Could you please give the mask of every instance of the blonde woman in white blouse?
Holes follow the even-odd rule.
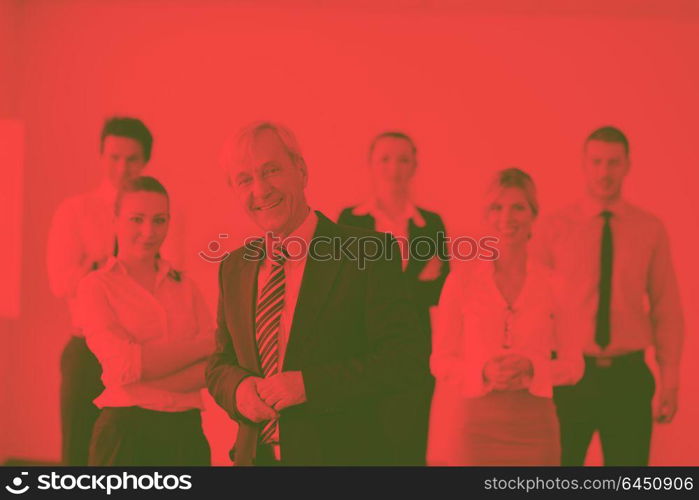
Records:
[[[79,285],[77,297],[81,323],[88,345],[100,362],[105,389],[93,402],[102,410],[93,430],[88,461],[88,465],[210,465],[210,449],[202,430],[200,389],[204,387],[205,358],[214,350],[213,320],[197,287],[188,277],[173,269],[158,253],[167,234],[169,222],[169,200],[165,188],[153,177],[139,177],[125,184],[117,196],[115,218],[118,252],[103,268],[86,276]]]
[[[583,359],[579,348],[561,332],[556,331],[553,298],[546,270],[528,258],[527,247],[538,211],[535,187],[529,175],[514,167],[499,172],[489,191],[485,217],[488,234],[498,238],[496,259],[492,260],[476,260],[464,263],[448,276],[441,296],[433,340],[431,368],[437,382],[431,410],[427,464],[437,465],[560,465],[560,447],[558,423],[552,397],[552,385],[574,384],[583,374]]]

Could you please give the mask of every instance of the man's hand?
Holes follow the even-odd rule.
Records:
[[[278,413],[259,398],[257,385],[264,380],[257,377],[246,377],[237,387],[235,396],[237,409],[246,418],[256,423],[270,420],[278,418]]]
[[[304,383],[301,371],[291,371],[276,374],[264,379],[259,380],[257,384],[257,390],[260,397],[264,403],[278,412],[285,408],[306,402],[306,396]]]
[[[670,423],[673,419],[677,411],[678,405],[678,388],[672,388],[670,389],[663,389],[661,393],[655,408],[655,420],[659,423]]]
[[[438,256],[433,256],[427,263],[418,276],[418,280],[423,281],[432,281],[437,279],[440,275],[443,263]]]

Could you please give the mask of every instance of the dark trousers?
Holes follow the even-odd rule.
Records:
[[[94,427],[90,446],[89,465],[100,466],[210,466],[210,448],[201,428],[201,417],[199,409],[176,412],[165,412],[149,410],[138,407],[125,407],[113,408],[109,407],[103,409]]]
[[[652,410],[651,405],[655,387],[653,376],[645,363],[642,350],[610,359],[610,365],[590,357],[585,359],[585,373],[578,385],[557,387],[554,396],[560,424],[562,457],[561,465],[574,466],[583,465],[589,444],[595,431],[599,432],[605,465],[643,466],[648,464],[652,423]]]
[[[434,380],[430,377],[423,385],[388,397],[380,404],[380,416],[389,448],[387,452],[387,465],[399,465],[422,466],[426,465],[426,453],[430,406],[434,389]]]
[[[78,466],[87,465],[89,445],[93,427],[99,415],[99,410],[92,402],[104,389],[101,379],[102,370],[99,362],[87,346],[84,338],[73,336],[64,348],[61,358],[61,384],[60,393],[62,436],[62,460],[64,465]]]
[[[283,464],[281,462],[276,460],[274,455],[274,451],[270,445],[259,444],[256,451],[256,455],[254,461],[254,466],[272,467],[276,466],[280,466]]]

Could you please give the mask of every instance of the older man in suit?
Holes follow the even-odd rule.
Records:
[[[216,400],[240,426],[232,457],[237,465],[347,465],[384,464],[391,455],[377,412],[382,399],[424,380],[428,375],[428,361],[422,352],[411,300],[404,285],[399,251],[393,239],[378,233],[336,225],[319,212],[311,210],[304,195],[309,173],[292,132],[274,123],[257,123],[245,128],[225,149],[223,158],[232,188],[248,214],[266,235],[235,251],[220,265],[217,349],[207,367],[207,385]]]

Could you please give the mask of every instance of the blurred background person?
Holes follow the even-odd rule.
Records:
[[[423,334],[422,346],[424,357],[429,357],[431,346],[431,335],[430,308],[437,304],[444,282],[449,271],[446,243],[446,231],[441,217],[437,214],[418,207],[413,202],[411,190],[412,181],[417,167],[417,149],[412,138],[401,132],[392,131],[382,133],[374,138],[369,148],[368,160],[373,190],[373,198],[360,205],[344,209],[339,216],[338,223],[392,234],[397,240],[401,248],[404,274],[416,303],[420,330]],[[428,380],[425,387],[415,387],[409,392],[394,397],[385,403],[386,431],[391,441],[397,464],[416,465],[425,464],[425,457],[429,408],[434,384],[433,380]]]
[[[214,349],[213,320],[197,285],[159,256],[159,251],[168,233],[170,218],[168,194],[162,184],[152,177],[139,177],[126,183],[120,190],[116,200],[114,221],[119,252],[99,270],[86,276],[79,285],[77,296],[79,319],[88,345],[101,364],[104,390],[94,402],[102,410],[93,430],[89,455],[89,465],[210,465],[209,445],[202,431],[200,411],[202,407],[200,389],[204,387],[205,359]]]
[[[103,179],[99,187],[93,191],[64,200],[54,214],[48,237],[47,264],[50,288],[56,296],[67,300],[70,309],[72,326],[71,337],[64,349],[61,358],[61,399],[62,459],[64,465],[87,465],[88,448],[93,425],[98,416],[98,410],[91,401],[104,389],[100,380],[101,369],[97,360],[87,347],[81,331],[76,322],[75,305],[75,292],[79,281],[87,274],[102,267],[115,250],[115,238],[113,230],[114,204],[117,191],[122,185],[140,174],[149,162],[153,143],[152,134],[142,121],[127,117],[112,117],[105,121],[100,138],[100,157]]]
[[[528,244],[539,209],[534,183],[528,174],[516,168],[509,168],[498,173],[488,192],[485,220],[489,234],[498,238],[497,248],[498,254],[494,260],[474,260],[458,265],[447,279],[438,309],[431,366],[436,382],[430,421],[428,460],[429,465],[528,465],[547,466],[560,464],[559,430],[552,394],[552,385],[573,384],[583,375],[582,354],[557,327],[554,318],[555,306],[546,268],[528,257]],[[555,345],[559,356],[552,362],[550,353]]]
[[[587,190],[587,197],[553,214],[543,225],[536,245],[539,256],[554,272],[566,334],[574,336],[582,346],[585,356],[585,376],[576,386],[557,389],[556,403],[561,425],[562,465],[583,465],[594,431],[599,431],[605,465],[648,465],[653,416],[652,403],[656,382],[645,361],[645,349],[654,346],[660,374],[658,401],[655,416],[659,423],[671,422],[677,410],[680,361],[684,332],[683,313],[665,225],[656,217],[626,202],[622,196],[622,188],[630,167],[629,144],[623,132],[614,127],[602,127],[592,132],[585,141],[582,161]]]

